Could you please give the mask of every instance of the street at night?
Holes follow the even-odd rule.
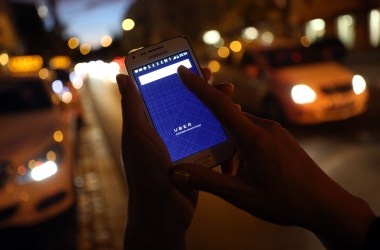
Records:
[[[191,5],[186,1],[112,0],[103,2],[96,0],[12,0],[0,3],[0,130],[0,250],[96,250],[151,249],[179,249],[198,250],[219,249],[317,250],[332,249],[378,249],[380,204],[380,6],[377,0],[360,1],[348,0],[344,5],[327,0],[315,1],[272,0],[210,1],[194,0]],[[197,95],[198,87],[199,104],[209,106],[222,125],[239,153],[240,165],[232,177],[203,169],[181,175],[183,183],[177,184],[178,171],[170,171],[169,178],[161,167],[155,176],[145,172],[160,166],[168,170],[174,162],[169,145],[165,145],[169,153],[164,160],[166,151],[151,152],[163,144],[155,144],[153,126],[161,137],[161,129],[172,133],[192,126],[187,115],[200,114],[189,108],[177,112],[178,105],[190,101],[176,92],[178,100],[169,99],[182,82]],[[127,74],[126,66],[135,55],[147,60],[129,69],[144,100],[143,88],[155,86],[155,96],[160,95],[158,112],[165,113],[168,126],[157,127],[154,120],[149,128],[140,125],[151,122],[138,106],[129,105],[128,119],[140,117],[130,122],[129,144],[124,153],[131,166],[125,174],[121,152],[123,120],[121,108],[121,94],[116,79],[117,74]],[[231,100],[208,86],[185,83],[189,79],[177,66],[189,59],[175,60],[190,52],[190,48],[167,52],[166,45],[145,48],[125,57],[135,49],[179,36],[187,37],[193,51],[201,67],[211,70],[209,84],[230,83],[216,88],[232,95]],[[217,129],[203,130],[211,120],[205,119],[196,126],[175,135],[179,146],[188,142],[178,135],[184,132],[197,152],[202,151],[194,133],[202,129],[202,142],[209,140]],[[206,158],[200,157],[190,162],[193,171],[202,160],[214,158],[215,146]],[[188,229],[185,219],[188,207],[194,215]],[[142,177],[163,185],[153,189],[151,184],[140,182]],[[194,186],[201,190],[194,210]],[[224,171],[221,159],[213,170],[220,173]],[[128,211],[128,201],[134,194],[134,204]],[[278,121],[281,126],[256,117]],[[253,135],[259,135],[257,143],[252,142]],[[193,63],[186,68],[197,71]],[[265,173],[259,176],[249,176],[253,173]],[[178,164],[177,169],[190,166]],[[126,174],[131,182],[129,191]],[[145,112],[151,112],[147,103]]]

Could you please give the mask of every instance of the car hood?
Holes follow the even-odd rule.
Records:
[[[287,67],[275,70],[275,76],[277,80],[290,85],[301,83],[317,86],[318,85],[333,84],[351,82],[353,75],[354,74],[343,66],[335,62],[330,61],[321,63],[309,64]]]
[[[44,111],[32,112],[25,114],[19,114],[0,116],[0,160],[10,161],[16,164],[18,164],[28,159],[29,156],[38,153],[53,141],[53,134],[59,127],[59,113],[54,110],[46,110]]]

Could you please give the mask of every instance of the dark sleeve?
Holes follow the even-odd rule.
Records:
[[[364,242],[362,250],[379,250],[380,248],[380,217],[377,217],[371,224],[368,234],[365,239]]]

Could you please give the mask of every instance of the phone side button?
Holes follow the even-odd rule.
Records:
[[[208,155],[206,156],[201,158],[195,161],[194,163],[198,165],[203,165],[211,161],[212,161],[213,157],[212,159],[212,155]]]

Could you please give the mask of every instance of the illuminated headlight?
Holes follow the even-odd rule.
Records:
[[[352,84],[354,93],[358,95],[364,92],[366,88],[366,83],[365,79],[361,76],[359,75],[355,75],[352,79]]]
[[[33,168],[30,173],[30,177],[35,181],[40,181],[45,179],[55,174],[58,170],[57,164],[53,161],[47,161]]]
[[[42,181],[52,176],[58,172],[59,166],[62,160],[63,156],[63,151],[60,145],[56,144],[43,151],[42,153],[31,159],[23,164],[18,165],[15,170],[16,177],[17,183],[24,184],[29,182],[38,181]]]
[[[294,86],[293,86],[291,90],[291,96],[294,102],[298,104],[305,104],[314,102],[316,99],[316,94],[314,90],[308,86],[304,84],[299,84]]]

